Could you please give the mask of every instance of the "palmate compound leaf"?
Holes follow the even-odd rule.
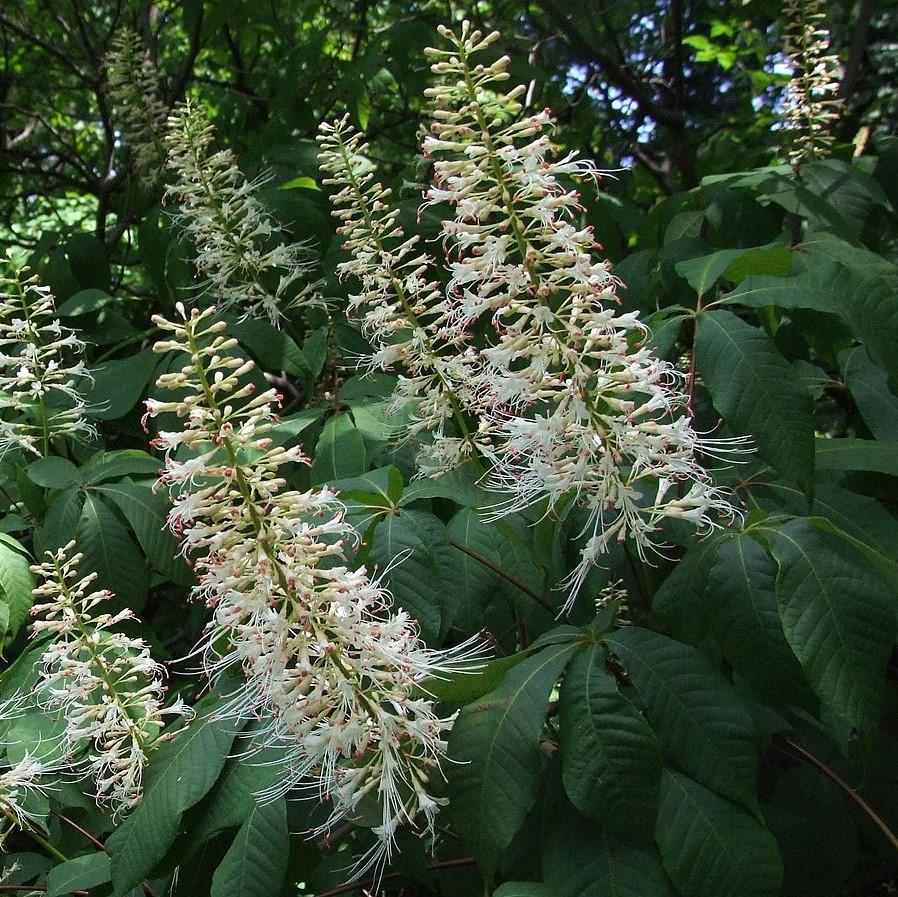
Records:
[[[450,817],[465,846],[470,850],[487,877],[498,868],[502,857],[538,796],[541,776],[539,740],[548,707],[551,690],[565,666],[578,647],[575,643],[547,646],[509,671],[498,688],[463,709],[450,734],[448,755],[452,761],[446,768],[449,780]]]
[[[211,891],[211,897],[270,897],[280,893],[287,869],[289,857],[289,837],[286,800],[283,796],[272,801],[254,804],[213,876]]]
[[[149,875],[166,854],[179,834],[182,814],[200,800],[215,783],[224,765],[235,734],[232,724],[214,722],[207,716],[199,716],[155,753],[145,775],[145,787],[142,801],[110,836],[105,845],[111,857],[114,897],[122,897]]]
[[[665,868],[680,893],[689,897],[778,897],[781,892],[783,872],[776,841],[755,816],[682,774],[666,771],[661,786],[661,799],[656,830],[656,838]]]
[[[894,596],[863,556],[845,540],[816,526],[808,520],[798,518],[767,532],[778,567],[776,591],[784,633],[817,696],[849,725],[864,733],[872,732],[876,727],[885,693],[885,669],[896,635],[896,610]]]
[[[752,720],[741,697],[704,654],[693,648],[660,634],[636,627],[628,627],[606,636],[606,643],[622,665],[633,686],[665,756],[675,765],[720,794],[751,807],[755,805],[758,753]]]
[[[572,803],[585,815],[601,821],[611,831],[650,837],[654,825],[662,768],[660,747],[648,723],[634,704],[618,690],[615,678],[606,668],[606,655],[601,645],[595,644],[578,654],[567,667],[560,698],[560,743],[564,788]]]
[[[814,467],[814,434],[810,398],[800,383],[796,382],[785,359],[765,334],[728,311],[705,312],[698,318],[695,348],[697,366],[710,393],[714,406],[724,417],[734,432],[751,436],[755,440],[759,456],[783,476],[799,485],[806,494],[810,493]]]

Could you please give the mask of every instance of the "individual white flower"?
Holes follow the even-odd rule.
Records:
[[[827,19],[818,0],[787,0],[783,10],[786,33],[786,51],[789,57],[792,73],[786,89],[782,114],[783,123],[789,139],[789,159],[794,166],[826,155],[833,143],[832,124],[838,119],[840,66],[838,57],[829,52],[829,32],[821,25]]]
[[[193,593],[213,612],[199,650],[206,673],[215,681],[228,669],[242,673],[243,683],[224,704],[220,716],[262,721],[254,734],[255,749],[274,746],[283,750],[285,768],[270,793],[281,794],[297,787],[334,804],[323,832],[345,817],[352,819],[364,797],[380,804],[379,846],[368,859],[375,865],[391,854],[396,826],[421,821],[430,829],[439,800],[431,791],[452,719],[438,716],[434,703],[419,692],[424,679],[456,667],[469,647],[445,654],[427,649],[419,639],[415,622],[404,611],[392,609],[390,597],[378,580],[346,566],[345,552],[358,538],[334,492],[325,487],[301,492],[287,487],[283,469],[290,463],[308,464],[300,449],[275,447],[268,436],[280,397],[271,389],[259,392],[245,378],[254,366],[233,354],[236,344],[210,309],[188,313],[179,305],[180,320],[153,319],[172,338],[158,342],[157,351],[183,351],[188,359],[181,370],[160,376],[158,386],[177,391],[171,401],[151,401],[148,417],[168,412],[182,418],[185,435],[160,433],[153,442],[167,454],[160,484],[171,488],[175,497],[168,522],[192,560],[198,581]],[[192,449],[189,461],[178,451],[186,442]]]
[[[476,428],[480,361],[475,352],[463,351],[469,335],[450,321],[444,289],[432,273],[433,258],[421,248],[419,235],[407,236],[398,221],[399,211],[390,205],[391,191],[375,181],[375,167],[367,160],[368,145],[345,116],[332,124],[322,123],[318,137],[320,166],[327,175],[321,183],[337,188],[330,198],[344,249],[351,257],[337,267],[340,276],[356,278],[361,292],[350,293],[348,312],[360,321],[362,330],[374,349],[370,357],[360,360],[361,367],[399,373],[400,379],[391,404],[391,414],[409,414],[401,435],[405,439],[419,441],[426,434],[418,459],[419,471],[427,475],[453,468],[476,453],[483,454],[488,446]]]
[[[113,37],[105,59],[107,86],[116,118],[120,122],[126,147],[130,149],[135,167],[145,187],[152,188],[161,180],[166,153],[163,139],[168,111],[163,101],[157,71],[147,57],[140,36],[130,29],[124,28]]]
[[[645,342],[646,331],[636,314],[617,313],[616,280],[607,261],[596,257],[599,247],[590,227],[579,226],[579,194],[569,186],[572,177],[596,180],[600,171],[571,152],[558,159],[548,134],[553,123],[548,111],[522,115],[523,86],[503,93],[509,59],[505,56],[486,66],[471,58],[497,41],[498,33],[484,35],[465,22],[459,35],[441,27],[449,49],[428,49],[439,84],[425,92],[434,105],[431,132],[424,140],[424,151],[434,157],[435,186],[426,195],[427,205],[450,204],[455,214],[442,227],[450,258],[449,316],[459,326],[486,331],[481,355],[488,363],[479,380],[492,394],[481,405],[492,444],[488,486],[509,495],[496,514],[512,513],[537,504],[548,512],[573,498],[588,509],[580,564],[567,580],[569,607],[590,569],[613,543],[632,539],[641,556],[654,544],[663,518],[687,519],[703,530],[713,526],[716,514],[732,515],[732,508],[697,459],[723,447],[701,439],[691,426],[682,378],[673,366],[655,357]]]
[[[90,588],[97,574],[80,575],[77,569],[83,555],[70,553],[75,546],[74,540],[60,550],[46,553],[47,561],[31,568],[41,581],[34,591],[32,635],[52,637],[40,660],[41,673],[37,688],[38,703],[49,710],[61,711],[65,718],[64,752],[75,764],[86,750],[85,772],[94,779],[96,799],[101,804],[109,804],[117,815],[126,812],[141,800],[142,776],[151,751],[167,736],[161,735],[164,715],[190,715],[190,711],[180,702],[164,707],[163,667],[152,658],[146,641],[114,631],[115,625],[135,617],[128,608],[113,614],[102,610],[102,606],[114,596],[109,591]]]
[[[39,456],[48,455],[50,441],[54,436],[64,435],[85,439],[95,438],[95,429],[85,419],[85,404],[81,390],[91,380],[80,357],[84,347],[74,331],[64,328],[56,317],[55,302],[49,288],[40,284],[37,278],[10,258],[0,274],[0,423],[0,455],[14,447]]]
[[[195,246],[194,264],[206,288],[222,310],[234,306],[247,315],[268,318],[275,326],[290,308],[314,301],[314,288],[301,280],[312,270],[313,255],[306,245],[282,242],[282,229],[265,210],[255,195],[265,178],[248,181],[238,168],[235,156],[230,150],[213,150],[214,129],[201,109],[194,104],[187,102],[176,107],[168,119],[165,141],[168,149],[167,165],[174,173],[174,181],[166,187],[165,199],[176,207],[174,219]]]

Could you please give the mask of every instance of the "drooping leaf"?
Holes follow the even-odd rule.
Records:
[[[660,634],[635,627],[628,627],[606,636],[606,642],[623,665],[646,711],[646,715],[665,755],[679,768],[721,794],[748,805],[755,803],[758,756],[752,721],[741,698],[709,660],[697,650]]]
[[[814,465],[814,436],[810,400],[806,392],[791,376],[788,364],[769,339],[759,330],[726,311],[714,311],[702,314],[699,318],[695,349],[698,368],[710,392],[715,407],[726,419],[731,428],[738,433],[751,435],[756,441],[759,455],[785,477],[797,483],[806,493],[810,491]]]
[[[580,812],[601,822],[608,829],[625,834],[651,834],[656,814],[662,766],[659,745],[648,723],[634,704],[619,691],[615,679],[607,669],[605,652],[600,645],[593,645],[574,658],[567,668],[560,699],[560,745],[564,785],[567,795]]]
[[[745,535],[739,535],[720,546],[707,585],[707,604],[710,610],[713,630],[727,659],[737,671],[764,694],[782,700],[794,695],[795,681],[801,681],[801,669],[784,635],[779,616],[775,587],[776,564],[755,540]]]
[[[178,835],[182,814],[200,800],[214,784],[225,762],[234,736],[233,725],[214,723],[207,717],[199,717],[193,721],[170,742],[159,748],[146,771],[144,794],[141,802],[109,837],[105,845],[110,855],[115,897],[121,897],[151,874],[155,866],[164,856]]]
[[[80,856],[53,867],[48,873],[45,897],[63,897],[76,891],[94,888],[111,880],[110,858],[105,852],[100,851]]]
[[[150,349],[146,349],[126,359],[107,360],[91,369],[93,384],[85,396],[88,406],[90,416],[100,420],[115,420],[123,416],[133,408],[144,393],[159,360],[158,356]]]
[[[286,874],[289,858],[289,836],[287,820],[286,799],[281,797],[263,804],[255,804],[242,824],[228,851],[216,870],[212,880],[211,897],[269,897],[280,892]]]
[[[450,734],[449,755],[454,761],[447,770],[449,778],[450,814],[464,843],[487,875],[492,874],[537,797],[540,778],[539,738],[547,711],[551,689],[575,649],[573,644],[548,647],[519,664],[510,671],[497,689],[463,709]]]
[[[753,815],[687,777],[675,772],[666,772],[662,781],[660,806],[656,830],[656,838],[665,868],[680,893],[695,897],[779,897],[783,878],[782,862],[774,838]]]
[[[311,470],[313,484],[322,484],[344,478],[357,476],[365,472],[366,460],[366,448],[361,432],[354,426],[349,414],[335,414],[328,419],[316,446]]]
[[[849,724],[864,732],[870,732],[876,726],[885,691],[885,667],[895,639],[896,617],[893,597],[883,582],[859,553],[845,541],[803,519],[795,519],[769,531],[774,556],[779,566],[776,589],[784,632],[808,679],[818,696]]]
[[[26,622],[33,603],[32,590],[34,586],[34,578],[30,570],[30,563],[22,548],[10,537],[4,534],[5,538],[0,539],[0,595],[8,611],[6,630],[13,638]]]
[[[162,494],[152,492],[151,488],[127,482],[101,484],[96,490],[111,499],[124,515],[134,532],[146,556],[160,572],[173,581],[182,584],[191,583],[192,575],[185,561],[178,553],[178,547],[166,524],[169,503]]]
[[[90,493],[85,496],[77,527],[73,535],[79,550],[84,556],[81,567],[84,573],[93,571],[97,573],[96,587],[111,590],[128,606],[140,608],[146,597],[149,583],[149,574],[143,557],[114,513],[108,509],[97,495]]]

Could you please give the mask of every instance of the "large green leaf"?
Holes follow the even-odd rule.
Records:
[[[629,626],[606,637],[607,643],[623,665],[646,711],[646,715],[667,757],[682,770],[721,794],[748,805],[755,804],[757,752],[752,721],[741,698],[705,656],[695,649],[657,633]]]
[[[814,465],[814,435],[810,399],[800,384],[795,382],[788,364],[765,334],[726,311],[712,311],[699,317],[695,349],[698,368],[710,392],[714,405],[734,431],[750,435],[756,440],[759,455],[785,477],[794,481],[806,492],[810,491]]]
[[[54,495],[42,525],[35,530],[34,541],[35,556],[41,559],[44,551],[60,549],[73,538],[81,515],[84,503],[84,494],[78,486],[72,486]]]
[[[493,873],[538,795],[540,779],[540,760],[539,739],[545,719],[551,690],[576,646],[567,644],[547,647],[511,670],[497,689],[463,709],[450,734],[449,754],[453,762],[448,765],[450,814],[461,837],[487,875]]]
[[[96,491],[109,497],[122,512],[133,530],[144,552],[158,570],[168,578],[180,584],[190,583],[192,575],[186,563],[178,553],[178,547],[166,524],[166,520],[169,504],[163,495],[153,492],[151,488],[127,482],[100,485]]]
[[[560,784],[550,780],[549,797],[543,809],[543,860],[544,878],[552,897],[672,897],[672,891],[656,848],[649,843],[622,839],[594,820],[583,816],[560,795]]]
[[[100,851],[77,857],[53,867],[48,873],[45,897],[63,897],[76,891],[92,889],[111,880],[110,857],[104,852]]]
[[[100,420],[116,420],[131,410],[142,396],[158,363],[159,357],[150,349],[146,349],[126,359],[109,360],[91,369],[93,383],[86,397],[90,415]]]
[[[599,820],[612,831],[650,835],[655,821],[662,767],[660,748],[650,726],[635,705],[619,691],[615,679],[606,669],[606,655],[601,645],[594,645],[579,654],[567,667],[560,700],[560,741],[564,787],[573,804],[585,815]]]
[[[0,594],[8,610],[7,630],[11,636],[15,636],[27,620],[33,603],[32,590],[34,586],[34,578],[30,571],[30,563],[22,547],[7,535],[0,539]]]
[[[207,716],[193,721],[170,742],[159,748],[146,771],[143,799],[107,840],[106,847],[112,858],[112,878],[116,897],[121,897],[147,877],[167,852],[179,834],[181,815],[200,800],[214,784],[224,764],[234,736],[233,725],[212,722]]]
[[[442,525],[434,516],[422,511],[404,510],[398,513],[389,514],[378,524],[368,558],[369,564],[385,575],[385,582],[393,594],[395,606],[404,608],[418,620],[425,640],[437,639],[442,628],[444,603],[447,597],[446,586],[437,554],[437,543],[441,538],[446,549],[445,532],[439,532]]]
[[[131,540],[127,531],[112,511],[108,509],[97,495],[88,493],[85,498],[84,503],[74,536],[79,550],[84,556],[81,566],[85,573],[92,571],[98,574],[97,587],[111,590],[128,606],[139,607],[146,598],[149,581],[149,573],[143,556]]]
[[[816,439],[816,463],[819,470],[867,471],[882,473],[898,477],[898,443],[885,442],[878,440],[848,438],[826,439]]]
[[[321,484],[344,478],[357,476],[365,472],[366,462],[366,449],[362,434],[354,425],[349,414],[335,414],[327,420],[317,443],[311,470],[313,484]]]
[[[888,440],[898,444],[898,397],[889,389],[887,372],[881,367],[873,362],[863,347],[855,347],[841,354],[839,359],[846,385],[855,401],[861,416],[873,435],[878,439]]]
[[[241,826],[230,847],[215,872],[212,880],[211,897],[270,897],[280,893],[289,861],[289,835],[287,821],[286,799],[281,797],[267,803],[254,805]]]
[[[552,893],[543,883],[529,882],[506,882],[492,892],[492,897],[553,897]]]
[[[657,823],[656,836],[664,866],[680,893],[689,897],[779,897],[782,884],[782,864],[774,838],[755,817],[694,781],[678,773],[666,772],[661,787],[661,801]]]
[[[775,589],[776,564],[756,541],[745,535],[738,535],[720,546],[707,585],[707,605],[710,611],[713,630],[726,658],[738,672],[764,694],[782,700],[792,698],[795,681],[802,682],[801,669],[785,638],[780,620]]]
[[[885,669],[895,639],[896,619],[894,596],[862,556],[846,541],[804,519],[794,519],[769,532],[773,553],[779,566],[776,588],[784,632],[808,679],[818,696],[849,724],[864,732],[872,731],[876,726],[885,691]]]

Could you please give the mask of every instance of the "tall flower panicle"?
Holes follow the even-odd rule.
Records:
[[[422,149],[434,158],[435,185],[426,195],[428,205],[449,204],[455,216],[442,225],[450,256],[449,292],[457,322],[469,327],[481,321],[491,324],[482,352],[492,395],[488,429],[494,440],[489,485],[510,496],[499,512],[511,513],[538,504],[550,511],[572,496],[589,510],[580,562],[567,581],[572,603],[590,569],[613,542],[632,539],[641,556],[655,541],[664,518],[684,518],[702,529],[712,526],[715,513],[732,514],[731,507],[696,458],[701,453],[720,453],[720,441],[702,439],[692,426],[680,372],[655,356],[645,340],[646,330],[635,313],[618,313],[617,283],[590,227],[579,224],[579,193],[570,185],[573,178],[596,180],[601,172],[572,152],[558,158],[549,136],[554,122],[548,110],[522,115],[522,85],[506,92],[508,56],[485,65],[474,58],[496,42],[498,33],[484,35],[465,22],[458,36],[446,27],[439,29],[449,48],[428,50],[439,83],[425,92],[433,104],[433,122]]]
[[[247,180],[238,167],[231,150],[214,150],[214,128],[200,108],[189,102],[176,107],[168,119],[166,141],[168,152],[167,167],[174,171],[174,182],[166,187],[165,198],[177,207],[174,219],[196,246],[195,266],[207,289],[220,308],[236,307],[246,315],[258,317],[266,316],[275,325],[291,307],[312,301],[315,289],[301,280],[312,270],[313,253],[306,246],[282,241],[282,229],[265,210],[255,195],[265,179]]]
[[[158,72],[147,57],[140,36],[126,27],[114,36],[105,59],[107,86],[116,117],[120,123],[126,147],[130,149],[135,167],[144,185],[150,189],[161,181],[166,152],[163,140],[168,110],[163,101]]]
[[[208,674],[215,680],[227,668],[243,672],[243,682],[222,711],[227,716],[264,719],[255,745],[282,749],[287,767],[272,792],[303,788],[333,803],[333,811],[322,831],[357,812],[363,797],[377,802],[381,810],[377,847],[367,859],[376,865],[391,854],[396,827],[422,817],[430,828],[441,801],[431,790],[452,718],[441,718],[418,687],[424,679],[452,667],[461,659],[461,652],[448,655],[429,650],[419,641],[416,624],[405,611],[392,609],[390,597],[377,580],[346,566],[345,550],[358,539],[334,493],[326,488],[301,492],[286,487],[285,465],[309,462],[298,448],[278,448],[269,436],[279,398],[272,389],[259,392],[245,378],[254,365],[234,355],[236,344],[210,310],[187,313],[180,307],[181,320],[153,319],[172,336],[156,344],[157,351],[183,351],[189,360],[181,370],[159,377],[159,387],[178,391],[177,398],[147,402],[148,418],[167,412],[184,419],[182,431],[160,432],[154,443],[166,452],[165,469],[159,481],[175,493],[169,522],[192,560],[199,581],[193,593],[213,611],[200,650]]]
[[[64,328],[56,317],[55,301],[48,287],[41,285],[36,277],[10,259],[0,274],[0,429],[0,455],[15,447],[36,455],[47,455],[51,438],[61,434],[88,439],[94,437],[95,431],[85,418],[86,407],[81,391],[90,378],[80,357],[84,347],[74,331]]]
[[[832,125],[838,118],[839,59],[829,52],[829,33],[822,24],[826,17],[819,0],[788,0],[784,8],[786,28],[786,49],[792,68],[792,74],[786,90],[782,115],[785,128],[790,141],[789,160],[794,166],[826,155],[833,143]]]
[[[393,402],[394,411],[409,407],[410,421],[404,435],[410,438],[432,434],[417,457],[421,473],[431,474],[457,465],[479,447],[483,452],[482,436],[468,426],[476,418],[478,360],[473,350],[464,348],[465,332],[450,323],[446,298],[440,283],[432,276],[433,260],[422,248],[420,235],[407,236],[398,221],[399,211],[390,205],[391,191],[375,180],[374,165],[367,160],[367,145],[345,116],[334,124],[322,123],[318,137],[321,169],[329,175],[322,182],[337,188],[331,198],[344,248],[351,258],[337,266],[340,277],[352,276],[360,283],[360,292],[350,294],[348,312],[360,320],[362,329],[375,351],[361,363],[366,367],[399,373],[400,378]]]
[[[35,589],[33,636],[48,634],[53,638],[41,656],[38,701],[48,709],[61,711],[65,718],[64,751],[76,763],[83,762],[85,772],[95,780],[97,802],[110,805],[116,814],[126,812],[141,799],[142,774],[151,752],[166,736],[161,734],[165,715],[189,715],[189,709],[179,701],[164,707],[163,667],[152,658],[147,642],[113,630],[116,625],[135,616],[128,608],[111,614],[101,608],[113,595],[109,591],[92,589],[96,574],[81,576],[77,569],[83,555],[72,553],[74,541],[57,551],[45,553],[48,560],[31,568],[41,581]],[[86,760],[80,759],[86,749]]]

